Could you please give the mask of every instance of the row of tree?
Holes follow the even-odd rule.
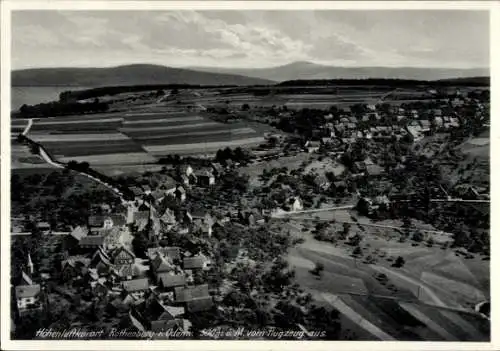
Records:
[[[93,113],[99,113],[108,111],[109,107],[108,103],[104,102],[100,102],[97,98],[95,101],[86,103],[72,102],[53,102],[30,105],[25,104],[21,106],[18,112],[14,117],[27,118],[40,117],[44,118],[47,117]]]

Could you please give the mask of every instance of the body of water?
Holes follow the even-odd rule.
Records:
[[[32,105],[40,103],[44,103],[59,100],[59,94],[64,91],[73,90],[83,90],[89,88],[83,87],[77,87],[55,86],[15,86],[11,88],[11,110],[18,110],[23,104]]]

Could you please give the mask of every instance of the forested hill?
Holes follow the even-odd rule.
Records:
[[[381,86],[404,87],[427,86],[439,87],[454,86],[490,86],[490,77],[473,77],[469,78],[459,78],[436,80],[417,80],[395,79],[381,79],[377,78],[369,79],[326,79],[304,80],[291,80],[282,82],[276,85],[279,86]]]
[[[57,86],[80,87],[125,86],[160,84],[182,84],[205,85],[237,85],[241,86],[252,85],[274,84],[274,81],[264,79],[247,77],[233,74],[202,72],[189,69],[184,69],[155,65],[138,64],[106,68],[45,68],[18,70],[12,72],[12,86]]]

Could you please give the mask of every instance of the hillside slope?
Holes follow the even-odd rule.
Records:
[[[238,74],[250,77],[269,79],[281,82],[281,81],[302,79],[352,79],[375,78],[413,79],[418,80],[432,80],[469,77],[489,76],[489,70],[484,68],[463,69],[445,68],[386,67],[339,67],[323,65],[307,62],[295,62],[286,65],[268,68],[250,69],[234,69],[211,67],[192,67],[198,71]]]
[[[267,79],[254,78],[228,73],[221,73],[201,72],[189,69],[184,69],[155,65],[142,65],[138,64],[106,68],[47,68],[18,70],[12,72],[12,86],[58,86],[91,87],[133,85],[168,84],[218,85],[258,85],[275,83]]]

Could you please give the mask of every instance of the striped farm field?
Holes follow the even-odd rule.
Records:
[[[236,135],[228,131],[213,131],[215,132],[194,135],[188,134],[183,135],[171,136],[159,139],[149,139],[142,142],[144,146],[167,145],[183,144],[187,143],[192,144],[198,143],[205,144],[203,143],[222,142],[226,142],[238,139],[243,139],[255,137],[258,135],[254,132],[247,132]]]
[[[179,125],[194,122],[207,121],[203,117],[197,116],[192,116],[188,117],[184,117],[164,119],[156,119],[142,120],[124,121],[123,126],[132,128],[137,127],[145,126],[146,127],[157,126],[166,125],[164,126],[175,125]]]
[[[38,120],[36,121],[36,125],[49,125],[58,127],[59,126],[69,125],[80,124],[99,124],[109,122],[119,122],[123,119],[119,118],[115,118],[97,119],[90,119],[82,118],[79,120],[63,120],[65,121],[57,120]]]
[[[122,140],[129,140],[129,137],[121,133],[113,132],[115,133],[100,133],[96,134],[86,133],[78,133],[74,134],[72,133],[58,134],[46,133],[30,133],[30,138],[35,141],[43,143],[50,142],[72,142],[95,141]]]
[[[68,162],[72,160],[79,162],[87,162],[92,165],[104,165],[108,166],[112,165],[133,164],[141,164],[154,163],[158,160],[146,152],[114,152],[116,153],[98,154],[93,154],[82,156],[64,157],[60,157],[58,161],[64,162]]]
[[[11,119],[11,127],[24,127],[28,125],[29,120],[25,119]]]
[[[168,108],[170,109],[160,109],[152,111],[147,111],[129,112],[124,114],[125,117],[146,116],[150,116],[170,114],[178,114],[178,115],[182,114],[186,114],[186,112],[181,110],[179,110],[176,112],[172,112],[172,109]]]
[[[25,128],[25,126],[11,126],[11,133],[13,133],[18,134],[23,132]]]
[[[35,123],[44,123],[42,122],[59,123],[75,122],[84,121],[103,121],[109,119],[117,119],[115,118],[122,119],[124,114],[116,112],[118,113],[96,114],[73,115],[42,118],[38,118],[34,119]]]
[[[160,111],[158,112],[133,113],[127,113],[122,116],[127,120],[150,120],[168,118],[188,117],[193,115],[184,111]]]
[[[127,140],[102,140],[98,142],[94,141],[57,142],[44,142],[43,144],[48,151],[54,155],[59,156],[80,156],[95,155],[119,153],[140,152],[144,150],[140,146],[129,139]]]
[[[212,124],[206,124],[201,127],[192,128],[188,125],[184,126],[172,128],[156,128],[153,130],[148,129],[146,130],[134,130],[126,131],[120,130],[130,137],[135,140],[143,140],[154,139],[178,135],[187,135],[185,134],[194,135],[222,131],[227,131],[232,130],[229,125],[225,125],[218,123],[214,123]]]
[[[84,131],[91,132],[100,133],[104,130],[115,130],[122,125],[121,119],[106,119],[104,120],[98,120],[92,121],[88,120],[63,122],[57,122],[53,121],[49,122],[42,122],[38,121],[34,122],[31,131],[35,132],[38,131],[75,131],[80,132]]]
[[[251,128],[224,129],[222,129],[218,126],[213,126],[200,131],[181,131],[177,130],[169,131],[158,133],[151,133],[151,132],[139,134],[135,134],[133,137],[134,140],[139,142],[144,141],[149,141],[157,139],[163,139],[173,137],[179,137],[200,136],[216,134],[221,133],[229,133],[233,135],[239,135],[247,133],[255,133],[255,130]]]
[[[221,123],[215,122],[205,122],[195,123],[191,124],[191,123],[186,124],[186,123],[179,122],[179,125],[170,125],[156,126],[140,127],[120,128],[120,131],[127,134],[137,133],[144,132],[153,132],[173,130],[194,130],[202,128],[203,129],[208,126],[215,126],[213,125],[221,126]],[[193,122],[198,122],[197,120]]]
[[[249,138],[218,142],[190,143],[185,144],[165,145],[144,146],[143,148],[150,153],[154,155],[159,155],[173,153],[190,153],[201,152],[210,150],[215,151],[221,148],[256,145],[263,142],[265,139],[259,136],[260,137],[253,137]]]

